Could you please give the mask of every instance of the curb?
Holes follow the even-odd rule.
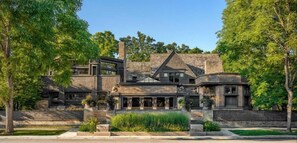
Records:
[[[111,139],[109,140],[116,139],[167,139],[186,140],[198,140],[205,139],[224,140],[229,140],[244,139],[248,140],[249,139],[297,139],[297,136],[293,135],[284,135],[280,136],[177,136],[179,137],[175,136],[105,136],[107,137],[101,136],[80,136],[70,137],[50,136],[0,136],[0,139],[74,139],[72,140],[79,139]]]

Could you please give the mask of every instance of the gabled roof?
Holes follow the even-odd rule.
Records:
[[[191,76],[195,76],[195,74],[190,67],[186,64],[185,63],[178,55],[175,51],[172,51],[164,61],[153,74],[152,78],[153,76],[154,78],[159,74],[161,69],[167,68],[178,69],[183,69],[187,71]]]

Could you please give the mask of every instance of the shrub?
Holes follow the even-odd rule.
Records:
[[[206,131],[220,131],[221,130],[218,124],[210,121],[205,121],[203,124],[203,130]]]
[[[100,123],[98,122],[97,118],[93,117],[91,118],[86,122],[82,123],[79,128],[79,131],[86,132],[95,132],[96,130],[96,125]]]
[[[138,131],[152,132],[175,131],[187,131],[189,126],[189,120],[188,116],[182,113],[173,112],[170,112],[166,113],[145,113],[141,114],[131,113],[120,114],[115,116],[111,119],[111,127],[113,131],[133,131],[131,132]]]

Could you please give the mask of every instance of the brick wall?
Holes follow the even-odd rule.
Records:
[[[77,125],[81,123],[82,120],[83,122],[83,111],[14,111],[14,123],[16,126],[21,125]],[[0,126],[3,125],[4,125],[6,119],[5,114],[6,116],[5,111],[0,111]]]
[[[213,116],[213,120],[218,123],[223,127],[286,127],[286,124],[287,116],[286,112],[272,111],[255,111],[243,110],[239,111],[233,110],[214,110]],[[293,127],[297,127],[297,113],[295,110],[292,114],[292,125]]]

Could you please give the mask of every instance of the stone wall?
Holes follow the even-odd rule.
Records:
[[[214,110],[213,116],[213,120],[218,123],[223,127],[286,127],[286,124],[287,116],[286,112],[272,111],[254,111],[244,110],[240,111],[232,110]],[[292,113],[292,125],[293,127],[297,127],[297,113],[296,111]]]
[[[14,123],[16,126],[25,125],[79,125],[83,119],[83,111],[14,111]],[[0,111],[0,126],[3,126],[5,123],[6,118],[5,115],[5,111]]]
[[[114,76],[100,76],[98,80],[98,90],[101,91],[111,91],[114,86],[119,83],[120,83],[120,76],[118,75]]]

